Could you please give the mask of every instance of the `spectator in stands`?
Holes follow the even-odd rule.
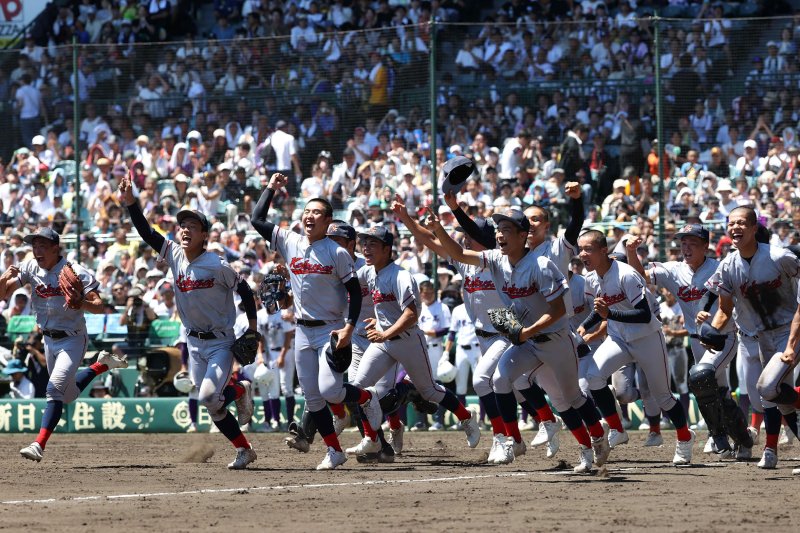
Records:
[[[3,369],[3,374],[10,377],[9,390],[8,398],[15,399],[33,399],[35,392],[34,386],[31,381],[26,377],[27,369],[23,362],[15,358],[10,361]]]

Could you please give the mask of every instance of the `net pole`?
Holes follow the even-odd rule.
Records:
[[[82,200],[80,190],[80,149],[79,134],[80,130],[79,117],[79,85],[78,62],[78,51],[77,38],[73,36],[72,43],[73,77],[74,75],[73,92],[73,134],[75,173],[75,190],[73,198],[73,204],[74,222],[76,230],[76,262],[80,263],[81,258],[80,247],[80,237],[82,232],[81,209]]]
[[[431,163],[432,196],[431,209],[436,214],[438,209],[438,183],[437,160],[436,152],[437,148],[436,137],[437,106],[436,97],[436,67],[435,63],[436,57],[436,18],[432,17],[430,23],[430,36],[429,77],[429,89],[431,124],[429,145],[430,143]],[[435,294],[438,294],[439,288],[438,273],[438,255],[433,252],[432,267],[432,280],[434,287]]]
[[[661,69],[660,65],[661,57],[660,18],[656,12],[652,19],[654,27],[654,44],[656,119],[657,136],[658,142],[657,146],[659,186],[658,236],[659,258],[662,262],[666,261],[666,237],[665,233],[666,211],[666,191],[665,152],[663,148],[665,144],[663,125],[661,81]]]

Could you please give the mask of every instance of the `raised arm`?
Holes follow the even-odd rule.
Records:
[[[449,193],[444,195],[445,202],[452,211],[459,224],[467,235],[482,245],[485,249],[493,249],[497,245],[493,242],[487,241],[480,231],[476,223],[462,210],[457,201],[455,194]]]
[[[146,218],[137,199],[134,197],[130,178],[130,174],[120,180],[119,190],[122,201],[126,206],[131,217],[131,221],[142,239],[158,253],[162,251],[165,241],[164,237],[157,232],[151,227]]]
[[[265,238],[268,242],[271,242],[275,226],[275,224],[266,219],[275,192],[279,190],[287,184],[288,178],[282,174],[278,173],[273,173],[268,184],[254,208],[251,218],[251,223],[261,236]]]
[[[418,241],[438,255],[448,259],[449,255],[444,247],[441,243],[431,231],[423,227],[409,215],[402,197],[397,193],[391,207],[394,213]]]
[[[638,247],[644,242],[640,236],[635,238],[630,238],[625,242],[626,253],[628,264],[644,277],[647,283],[652,283],[652,282],[647,272],[644,268],[637,254]]]
[[[570,221],[565,230],[564,237],[572,246],[577,246],[577,240],[584,223],[585,218],[582,194],[582,190],[579,183],[575,182],[570,182],[565,184],[565,191],[567,196],[571,199],[569,203],[570,213]]]
[[[439,220],[429,207],[426,212],[428,220],[426,227],[438,238],[447,254],[451,258],[462,263],[479,266],[481,261],[481,254],[470,250],[466,250],[462,247],[450,237],[441,225]]]

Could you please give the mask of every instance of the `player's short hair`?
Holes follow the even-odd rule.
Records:
[[[531,210],[535,209],[539,211],[544,215],[545,221],[549,223],[550,221],[550,214],[548,210],[540,206],[536,205],[532,205],[525,209],[524,214],[525,212],[526,218],[528,215],[527,213]]]
[[[732,210],[729,214],[729,218],[736,212],[743,212],[747,221],[748,225],[756,225],[758,221],[756,211],[752,207],[748,206],[738,206]]]
[[[596,245],[601,248],[607,248],[608,244],[606,236],[600,231],[596,230],[588,230],[579,236],[580,239],[589,239],[592,244]]]
[[[419,284],[419,289],[420,291],[429,289],[433,290],[434,286],[433,282],[427,280],[420,283]]]
[[[323,212],[326,217],[331,218],[333,217],[333,212],[334,212],[332,204],[326,199],[322,198],[313,198],[307,202],[306,201],[306,205],[311,204],[309,203],[315,202],[319,203],[324,206]]]

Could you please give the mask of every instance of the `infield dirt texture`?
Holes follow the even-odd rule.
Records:
[[[406,433],[404,454],[392,465],[360,465],[352,458],[336,471],[318,472],[312,470],[325,454],[321,442],[315,442],[309,455],[286,448],[282,434],[249,434],[260,457],[247,471],[228,471],[226,465],[236,453],[220,435],[164,435],[56,434],[49,444],[43,462],[38,464],[21,459],[17,450],[30,442],[31,435],[0,435],[0,531],[225,531],[426,531],[740,531],[795,530],[799,522],[795,505],[800,479],[790,473],[799,464],[800,446],[781,450],[779,469],[767,472],[756,468],[757,457],[748,463],[716,462],[700,452],[706,435],[700,435],[695,446],[695,465],[677,468],[671,465],[675,433],[666,431],[664,447],[643,449],[644,432],[631,432],[631,442],[612,451],[609,466],[592,475],[575,475],[570,471],[577,459],[577,448],[567,432],[561,433],[562,449],[555,459],[546,459],[540,447],[507,466],[489,466],[484,463],[490,441],[485,431],[479,449],[467,449],[463,432]],[[341,440],[346,447],[356,444],[358,433],[344,433]],[[524,432],[523,437],[529,442],[534,433]]]

